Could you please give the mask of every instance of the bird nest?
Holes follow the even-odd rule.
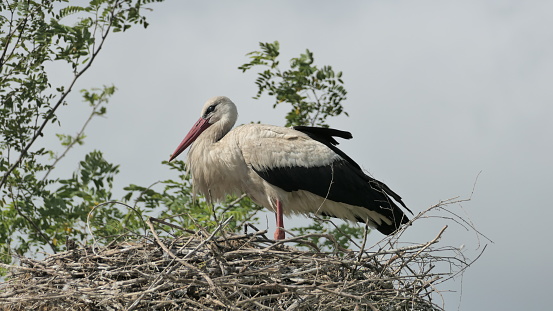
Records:
[[[133,241],[114,242],[108,245],[79,248],[48,256],[44,260],[21,258],[18,266],[2,265],[12,271],[5,282],[0,284],[0,310],[248,310],[443,310],[443,305],[436,303],[437,284],[463,270],[469,265],[455,248],[438,246],[438,242],[446,227],[439,231],[434,239],[425,243],[399,246],[397,239],[401,232],[384,240],[372,251],[358,251],[344,250],[337,242],[333,252],[321,252],[310,241],[311,235],[276,241],[268,239],[263,231],[237,235],[224,232],[224,223],[211,233],[197,232],[169,239],[159,236],[151,217],[149,234]],[[444,262],[450,267],[457,267],[456,271],[434,272],[433,268]],[[334,241],[331,235],[316,235]]]

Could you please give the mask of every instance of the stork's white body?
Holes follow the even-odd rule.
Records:
[[[278,215],[307,214],[312,213],[328,215],[352,221],[362,221],[373,227],[390,227],[394,230],[407,219],[396,205],[389,202],[387,194],[392,191],[381,183],[357,171],[358,167],[356,163],[340,151],[324,141],[327,137],[318,140],[303,132],[290,128],[258,124],[243,125],[231,130],[237,118],[236,106],[227,97],[214,97],[207,102],[202,111],[202,117],[179,146],[171,158],[175,157],[192,143],[187,160],[187,164],[191,174],[195,192],[201,193],[210,201],[221,201],[229,194],[239,195],[245,193],[255,202],[277,213],[277,225],[284,226]],[[367,192],[376,191],[379,197],[365,204]],[[351,201],[361,204],[349,204],[349,191],[352,197],[361,191],[363,198]],[[274,237],[284,238],[283,231]],[[373,189],[382,184],[386,189]],[[313,179],[326,174],[328,178]],[[392,192],[395,198],[403,204],[398,196]],[[338,188],[339,194],[330,193]],[[303,180],[309,185],[302,187]],[[393,213],[385,210],[393,208]],[[387,207],[378,206],[388,203]],[[323,168],[327,173],[320,173]],[[367,182],[372,182],[370,188]],[[335,173],[338,178],[334,180]],[[351,179],[351,185],[347,184]]]
[[[192,146],[188,155],[187,161],[192,177],[194,189],[204,195],[208,200],[219,201],[223,200],[227,194],[240,195],[245,192],[256,203],[276,212],[276,201],[280,200],[283,206],[288,207],[283,209],[284,215],[316,213],[321,214],[331,214],[336,217],[356,222],[356,217],[368,219],[370,225],[379,224],[383,221],[391,224],[390,220],[365,208],[332,201],[303,190],[288,192],[269,183],[259,176],[253,168],[259,170],[276,167],[307,167],[328,165],[341,158],[326,146],[312,139],[305,134],[290,128],[259,124],[248,124],[237,127],[221,138],[221,132],[214,126],[209,127]]]

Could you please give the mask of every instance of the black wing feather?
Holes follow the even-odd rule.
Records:
[[[336,147],[339,143],[332,137],[338,137],[346,139],[350,139],[354,136],[349,132],[330,128],[299,126],[295,126],[292,128],[306,134],[311,138],[324,144],[351,164],[357,169],[356,173],[374,187],[383,191],[404,207],[412,214],[412,212],[405,204],[400,196],[389,188],[387,185],[365,174],[359,165],[345,153]]]
[[[297,130],[307,135],[311,138],[325,145],[350,163],[355,167],[361,171],[361,167],[352,159],[346,154],[335,146],[340,143],[332,137],[338,137],[346,139],[354,138],[350,132],[329,128],[314,127],[300,126],[294,126],[293,129]]]
[[[328,166],[308,167],[278,167],[261,170],[255,170],[264,180],[289,192],[301,190],[307,191],[327,199],[356,206],[361,206],[373,211],[377,212],[392,220],[393,224],[389,225],[382,223],[376,229],[384,234],[390,234],[397,230],[401,224],[407,223],[409,219],[391,199],[382,187],[383,183],[366,176],[371,179],[371,182],[367,182],[366,178],[362,178],[357,174],[353,172],[358,170],[350,163],[344,160],[339,160]],[[366,221],[358,217],[357,221],[364,223]]]
[[[293,126],[292,128],[299,131],[304,133],[310,136],[313,135],[319,138],[328,140],[331,144],[336,145],[340,143],[332,137],[339,137],[345,139],[349,139],[354,138],[350,132],[329,128],[316,127],[300,126]]]

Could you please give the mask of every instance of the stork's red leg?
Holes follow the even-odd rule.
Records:
[[[274,239],[276,240],[280,240],[285,239],[285,235],[283,219],[283,214],[282,205],[280,201],[276,199],[276,224],[277,228],[274,234]]]

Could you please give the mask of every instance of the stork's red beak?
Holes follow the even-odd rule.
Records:
[[[190,130],[189,132],[170,157],[169,161],[171,161],[175,158],[180,154],[197,139],[200,134],[211,125],[208,120],[201,117]]]

